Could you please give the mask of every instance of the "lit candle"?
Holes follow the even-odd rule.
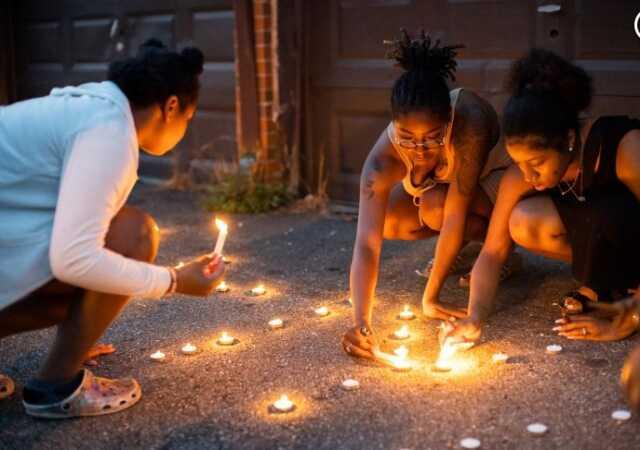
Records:
[[[265,287],[261,284],[251,289],[250,293],[255,296],[259,296],[265,294],[266,292],[266,291]]]
[[[315,314],[321,317],[323,317],[329,315],[330,313],[329,309],[325,306],[324,306],[317,308],[314,310]]]
[[[273,412],[284,413],[292,411],[295,407],[295,405],[287,396],[283,394],[282,396],[271,405]]]
[[[354,379],[345,379],[342,383],[342,388],[345,390],[349,391],[359,389],[360,385],[358,381]]]
[[[402,310],[398,316],[399,319],[404,320],[411,320],[415,318],[415,315],[411,310],[409,305],[405,305],[403,311]]]
[[[282,319],[278,318],[275,318],[268,322],[269,327],[272,329],[279,329],[284,327],[284,323]]]
[[[230,335],[225,331],[226,332],[222,332],[221,336],[218,338],[217,342],[219,345],[228,346],[233,345],[237,343],[237,339],[234,337]]]
[[[216,287],[216,291],[222,293],[228,292],[230,289],[224,280]]]
[[[409,338],[410,335],[408,326],[407,325],[403,325],[402,327],[395,331],[392,335],[392,339],[403,340]]]
[[[196,354],[197,348],[196,346],[191,344],[192,343],[187,343],[187,344],[183,346],[181,350],[183,354],[188,355]]]
[[[553,345],[548,345],[546,348],[546,352],[549,354],[557,354],[561,352],[562,350],[562,346],[555,344],[551,344]]]
[[[498,353],[494,353],[492,356],[492,361],[495,363],[502,363],[506,362],[509,358],[509,355],[499,352]]]
[[[453,344],[451,338],[446,338],[448,339],[444,339],[439,355],[433,368],[434,371],[441,372],[447,372],[452,370],[451,363],[451,359],[457,351],[455,344]]]
[[[165,353],[164,353],[159,350],[150,355],[150,357],[153,361],[160,362],[164,361],[166,357]]]
[[[221,256],[228,232],[228,227],[226,223],[220,219],[216,218],[215,220],[215,224],[219,231],[218,237],[216,243],[213,253]]]
[[[397,371],[406,371],[411,370],[411,363],[406,359],[409,352],[407,348],[403,345],[394,350],[394,353],[396,357],[392,359],[393,368]]]

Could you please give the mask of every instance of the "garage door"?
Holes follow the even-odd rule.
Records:
[[[173,155],[161,158],[143,156],[140,173],[155,177],[169,177],[177,170],[187,171],[192,160],[235,159],[235,102],[234,49],[233,40],[234,18],[231,0],[104,0],[96,1],[74,0],[59,1],[43,0],[22,0],[15,3],[17,18],[17,38],[18,94],[21,99],[44,95],[53,87],[104,79],[109,61],[122,55],[133,55],[140,44],[150,37],[157,37],[172,48],[193,42],[204,51],[205,61],[200,106],[188,135]]]
[[[426,29],[449,44],[463,44],[468,47],[460,53],[457,84],[474,90],[489,100],[500,112],[506,101],[503,80],[511,62],[534,46],[548,48],[580,63],[594,76],[597,96],[592,109],[595,115],[625,113],[640,116],[640,43],[633,29],[634,18],[640,11],[640,4],[636,1],[610,0],[584,0],[549,2],[539,2],[528,0],[333,0],[313,3],[310,51],[311,65],[312,117],[308,130],[316,157],[322,152],[328,155],[329,189],[332,198],[339,201],[357,202],[359,175],[364,159],[389,119],[388,107],[390,87],[399,73],[384,57],[383,40],[397,36],[401,26],[410,30]]]

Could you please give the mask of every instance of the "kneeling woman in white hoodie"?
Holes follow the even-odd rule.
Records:
[[[108,81],[53,90],[49,96],[21,102],[0,109],[0,339],[10,335],[57,325],[57,334],[46,361],[37,376],[27,382],[24,391],[24,405],[28,414],[41,417],[60,418],[111,413],[127,408],[139,400],[142,392],[134,379],[111,380],[97,377],[81,366],[87,354],[132,296],[156,298],[175,292],[199,296],[207,295],[224,272],[219,256],[203,256],[179,268],[153,266],[159,242],[158,227],[150,215],[124,205],[136,181],[140,148],[153,155],[166,154],[181,140],[196,109],[203,55],[197,48],[188,48],[179,53],[170,51],[157,40],[150,40],[141,47],[137,56],[112,63],[109,68]],[[14,382],[0,374],[0,398],[9,396]]]

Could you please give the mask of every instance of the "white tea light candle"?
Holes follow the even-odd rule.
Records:
[[[196,346],[191,344],[192,343],[187,343],[187,344],[183,346],[181,350],[183,354],[187,355],[191,355],[196,353],[197,352],[197,348]]]
[[[541,423],[533,423],[527,426],[527,431],[532,434],[537,435],[541,435],[545,434],[548,430],[547,426]]]
[[[506,362],[509,358],[509,356],[507,354],[500,352],[496,353],[495,352],[492,356],[492,361],[495,363],[502,363]]]
[[[266,291],[265,287],[261,284],[250,290],[251,295],[258,296],[264,295],[266,292]]]
[[[164,353],[159,350],[150,355],[150,357],[153,361],[160,362],[164,361],[166,358],[166,357],[165,353]]]
[[[329,315],[330,311],[329,310],[326,306],[321,306],[323,307],[316,308],[314,311],[317,316],[323,317]]]
[[[345,379],[342,383],[342,388],[345,390],[349,391],[359,389],[360,385],[358,381],[354,379]]]
[[[462,448],[469,449],[476,449],[480,448],[481,444],[481,441],[475,438],[465,438],[460,441],[460,445]]]
[[[237,339],[234,337],[230,335],[225,331],[220,336],[217,341],[218,345],[228,346],[233,345],[237,343]]]
[[[269,321],[268,324],[271,329],[279,329],[284,327],[284,323],[282,319],[278,318],[276,318]]]
[[[223,281],[216,287],[216,291],[220,293],[224,293],[229,291],[230,289],[228,285],[227,285],[225,281]]]
[[[561,352],[562,350],[562,346],[555,344],[551,344],[553,345],[548,345],[546,348],[546,352],[549,354],[557,354]]]
[[[271,405],[272,411],[278,413],[284,413],[292,411],[295,407],[295,404],[289,399],[287,395],[283,394],[282,396]]]
[[[403,340],[409,338],[410,335],[408,326],[407,325],[403,325],[403,326],[394,332],[391,337],[398,340]]]
[[[403,310],[399,313],[398,318],[398,319],[405,320],[411,320],[415,318],[415,315],[411,310],[409,305],[405,305]]]
[[[617,410],[612,413],[612,417],[614,420],[621,421],[625,421],[630,419],[631,417],[631,412],[627,410]]]

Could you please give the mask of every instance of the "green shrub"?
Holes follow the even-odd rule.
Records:
[[[225,176],[219,183],[208,187],[204,203],[207,210],[234,213],[260,213],[276,209],[289,203],[292,199],[284,183],[276,183],[272,184],[256,182],[250,174],[241,172]]]

